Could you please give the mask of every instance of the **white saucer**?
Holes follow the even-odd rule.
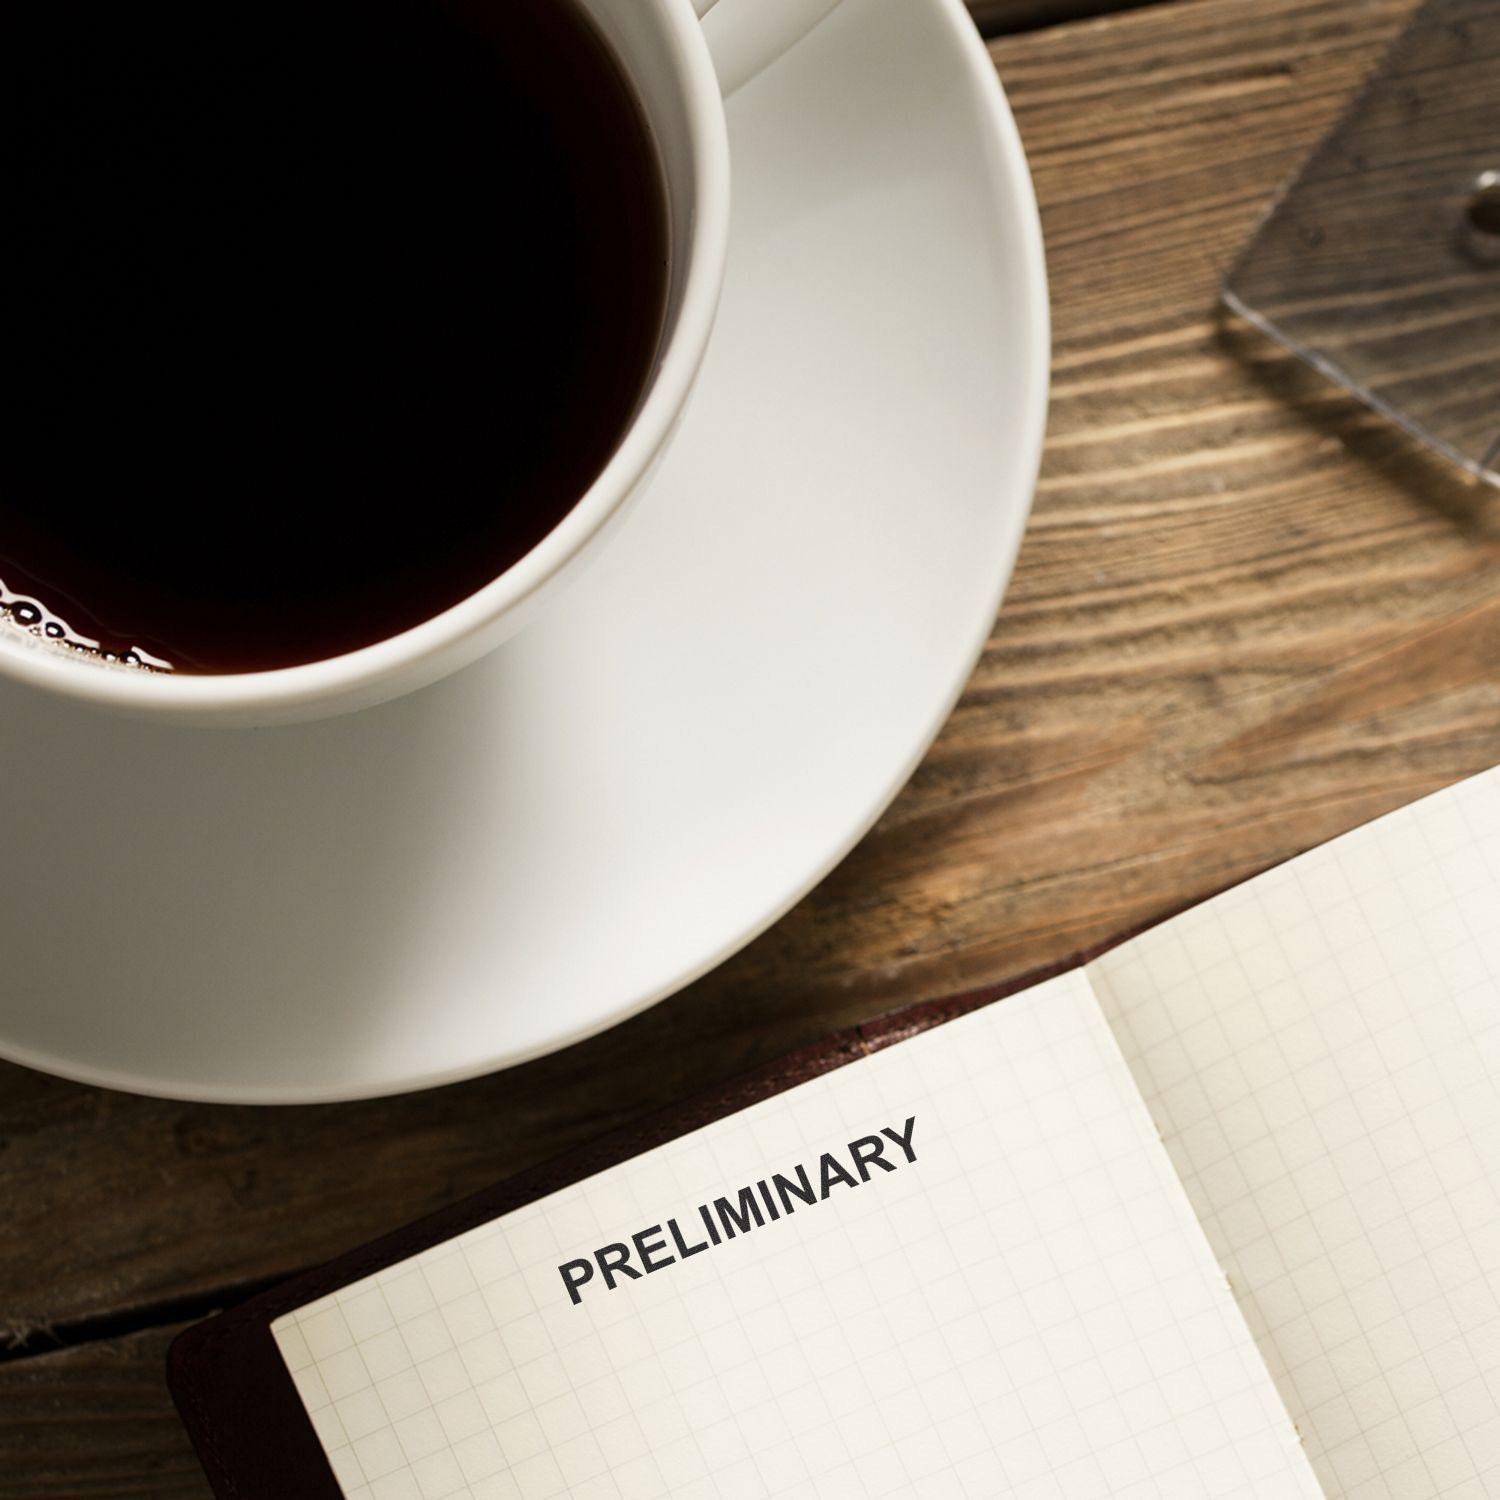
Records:
[[[485,662],[417,696],[340,721],[261,732],[165,730],[8,690],[0,700],[0,1055],[91,1083],[196,1099],[271,1103],[371,1096],[473,1076],[581,1039],[680,987],[759,933],[841,858],[900,788],[952,706],[990,629],[1028,511],[1044,419],[1048,349],[1044,270],[1028,171],[991,66],[958,0],[847,0],[784,59],[735,97],[729,110],[736,196],[729,273],[714,342],[683,433],[622,535],[555,611]]]

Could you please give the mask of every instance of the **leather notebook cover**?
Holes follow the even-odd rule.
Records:
[[[919,1004],[837,1034],[731,1081],[728,1086],[644,1118],[400,1229],[182,1332],[168,1350],[168,1385],[215,1492],[223,1500],[342,1500],[342,1493],[271,1332],[271,1323],[286,1313],[448,1239],[710,1123],[1071,968],[1091,954],[997,986]]]

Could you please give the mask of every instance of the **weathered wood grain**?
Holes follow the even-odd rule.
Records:
[[[1031,154],[1049,242],[1057,345],[1052,430],[1036,512],[1005,608],[963,702],[912,783],[849,860],[773,930],[693,988],[606,1036],[492,1079],[376,1104],[270,1111],[142,1101],[0,1069],[0,1322],[44,1345],[48,1325],[77,1338],[100,1316],[179,1317],[183,1302],[289,1271],[828,1030],[922,996],[1005,978],[1151,920],[1500,757],[1500,506],[1274,348],[1217,314],[1217,279],[1275,188],[1322,132],[1411,7],[1411,0],[1181,0],[992,44]],[[119,1493],[110,1401],[164,1402],[145,1336],[0,1365],[0,1412],[16,1391],[53,1391],[54,1490],[24,1487],[0,1450],[0,1496]],[[181,1441],[155,1424],[147,1458],[171,1468]],[[199,1494],[171,1476],[141,1493]]]
[[[161,1378],[166,1349],[177,1329],[169,1326],[114,1340],[89,1344],[4,1367],[5,1378],[0,1390],[0,1494],[26,1500],[207,1500],[209,1488]]]

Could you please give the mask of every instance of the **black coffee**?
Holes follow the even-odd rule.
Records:
[[[112,654],[138,647],[183,671],[238,672],[304,663],[366,645],[417,623],[474,592],[526,552],[566,514],[607,461],[635,410],[654,357],[665,297],[668,233],[659,164],[638,106],[613,57],[571,0],[17,0],[0,18],[3,365],[11,394],[0,408],[0,580],[7,598],[25,594]]]

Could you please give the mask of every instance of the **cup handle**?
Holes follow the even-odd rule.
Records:
[[[692,0],[699,15],[725,99],[780,56],[839,4],[842,0]]]

